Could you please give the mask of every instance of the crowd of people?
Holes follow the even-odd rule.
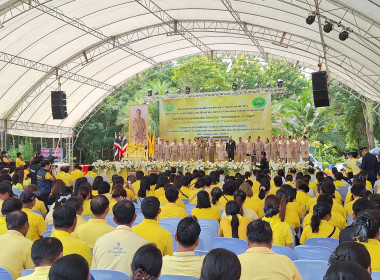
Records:
[[[209,162],[220,161],[224,161],[227,156],[229,161],[234,161],[243,162],[246,158],[250,161],[260,161],[259,155],[264,151],[268,159],[276,162],[280,160],[284,162],[298,162],[301,160],[307,162],[309,157],[309,142],[306,136],[302,136],[301,140],[296,133],[293,139],[289,135],[286,140],[283,135],[279,135],[277,140],[273,135],[270,141],[267,137],[263,142],[259,135],[254,142],[250,135],[245,142],[240,136],[237,143],[230,135],[225,144],[221,138],[217,143],[213,136],[209,137],[207,141],[204,137],[200,137],[194,138],[194,144],[190,138],[186,143],[184,138],[181,138],[181,142],[177,144],[177,139],[173,139],[172,143],[168,140],[161,138],[156,140],[154,146],[156,160],[167,161],[181,161],[200,160],[205,161],[207,154]]]
[[[36,156],[31,163],[18,167],[11,171],[3,167],[0,173],[0,267],[7,269],[14,279],[57,279],[84,280],[90,279],[89,269],[107,269],[123,271],[134,279],[157,279],[161,275],[177,275],[197,277],[201,279],[303,279],[292,261],[285,256],[274,253],[271,249],[273,245],[291,247],[295,244],[305,244],[307,239],[315,237],[336,238],[341,244],[332,255],[325,279],[337,279],[334,275],[347,274],[354,275],[352,279],[370,279],[371,270],[380,271],[380,195],[377,188],[380,182],[380,173],[376,173],[376,182],[370,183],[368,172],[361,170],[355,175],[333,169],[330,174],[310,168],[306,174],[291,168],[287,174],[281,169],[272,178],[269,169],[228,175],[221,170],[208,173],[196,170],[184,174],[174,168],[160,173],[145,174],[141,171],[129,175],[126,181],[122,176],[113,175],[110,183],[107,176],[98,176],[91,166],[85,175],[78,164],[71,173],[69,165],[57,172],[51,162]],[[226,249],[213,249],[205,256],[198,256],[195,251],[199,245],[203,219],[214,220],[219,224],[218,236],[246,240],[249,250],[238,256]],[[159,224],[167,218],[180,218],[174,237]],[[36,268],[30,276],[21,277],[22,270]],[[26,184],[13,181],[15,177],[24,179],[30,177],[30,181]],[[194,205],[190,216],[185,209],[185,203]],[[51,229],[50,237],[42,237],[47,228]],[[364,152],[362,167],[371,162],[364,159],[368,155]],[[116,228],[107,219],[110,213]],[[137,222],[137,217],[143,215],[143,220]],[[19,195],[13,194],[18,189]]]

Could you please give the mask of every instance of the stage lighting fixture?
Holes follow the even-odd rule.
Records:
[[[216,89],[216,91],[220,91],[220,86],[217,86]]]
[[[157,90],[153,93],[156,95],[160,94],[159,93]]]
[[[267,88],[270,88],[271,86],[271,84],[269,82],[266,84]]]
[[[233,83],[232,86],[232,90],[235,91],[236,91],[238,87],[236,83]]]
[[[152,89],[149,89],[148,92],[148,96],[152,96]]]
[[[349,33],[345,30],[343,31],[339,34],[339,38],[341,41],[345,41],[349,36]]]
[[[283,81],[280,79],[278,79],[277,81],[277,85],[280,89],[283,85]]]
[[[314,14],[309,14],[307,18],[306,19],[306,23],[310,25],[314,23],[316,15]]]
[[[200,88],[200,92],[204,92],[204,88],[202,88],[204,87]]]
[[[326,22],[323,28],[324,32],[328,33],[332,31],[333,27],[333,24],[330,22]]]
[[[169,91],[167,90],[165,90],[165,94],[169,94]]]
[[[185,91],[186,94],[190,94],[190,87],[188,86],[186,86]]]
[[[246,90],[246,87],[243,83],[240,87],[240,89],[244,90],[245,88]]]
[[[179,87],[177,90],[177,94],[180,94],[181,93],[181,89]]]
[[[259,82],[258,84],[257,82],[255,85],[255,88],[259,88],[260,86]]]

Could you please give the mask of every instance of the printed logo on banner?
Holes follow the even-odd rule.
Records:
[[[253,99],[252,104],[255,108],[261,108],[265,106],[266,105],[266,101],[265,99],[261,97],[256,97],[258,98]]]
[[[164,109],[166,112],[170,112],[174,110],[175,109],[175,105],[172,103],[167,103],[164,108]]]

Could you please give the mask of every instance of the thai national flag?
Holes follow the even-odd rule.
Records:
[[[123,158],[126,151],[128,145],[127,140],[124,132],[123,139],[122,144],[123,142],[122,151],[122,156]]]
[[[118,137],[115,131],[115,138],[113,146],[114,148],[114,156],[117,157],[122,154],[121,148],[121,144],[120,135]]]

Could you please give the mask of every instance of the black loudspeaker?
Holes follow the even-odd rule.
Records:
[[[313,71],[312,76],[313,94],[315,107],[325,107],[330,106],[329,92],[328,90],[327,73],[324,71],[321,72],[314,72]]]
[[[61,91],[52,91],[51,94],[51,103],[53,119],[64,119],[68,116],[67,112],[66,101],[66,96],[65,92]]]

